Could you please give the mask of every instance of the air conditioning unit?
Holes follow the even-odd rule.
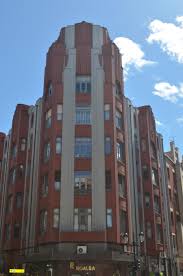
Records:
[[[87,254],[87,246],[85,245],[81,245],[77,246],[77,254],[79,255],[83,254]]]

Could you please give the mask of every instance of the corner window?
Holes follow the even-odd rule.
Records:
[[[12,168],[9,173],[9,184],[14,184],[16,180],[16,168]]]
[[[153,185],[158,186],[159,185],[158,176],[158,171],[157,170],[153,168],[152,171],[152,181]]]
[[[62,104],[57,104],[57,119],[58,121],[62,120],[63,110]]]
[[[58,191],[60,190],[61,186],[61,171],[55,171],[55,181],[54,186],[55,184],[55,190]]]
[[[105,154],[107,155],[111,153],[111,138],[109,137],[105,137]]]
[[[49,142],[45,144],[44,149],[44,161],[47,162],[49,160],[51,151],[50,142]]]
[[[40,215],[40,233],[42,234],[46,232],[47,228],[47,220],[48,214],[46,210],[41,210]]]
[[[51,126],[51,121],[52,111],[50,108],[46,113],[46,128],[50,128]]]
[[[76,92],[79,93],[86,94],[91,92],[91,77],[89,76],[77,76],[76,79]]]
[[[110,104],[105,104],[104,107],[104,120],[109,120],[110,118]]]
[[[26,139],[25,138],[21,138],[20,150],[23,151],[27,150],[26,149]]]
[[[158,213],[160,213],[160,208],[159,197],[155,195],[154,196],[154,210]]]
[[[118,178],[119,190],[119,194],[121,197],[125,197],[126,195],[125,180],[125,176],[120,174],[118,174]]]
[[[146,192],[145,195],[145,206],[146,208],[150,208],[150,193]]]
[[[111,190],[112,183],[111,182],[111,171],[109,170],[108,169],[105,173],[105,182],[106,190]]]
[[[76,124],[90,125],[91,123],[91,110],[90,106],[85,107],[87,106],[83,107],[76,107],[76,120],[75,118]]]
[[[107,223],[107,228],[112,228],[112,209],[107,209],[107,215],[106,213]]]
[[[62,148],[62,138],[61,137],[57,137],[56,140],[56,154],[61,154]]]
[[[147,140],[143,139],[142,138],[141,143],[142,152],[146,152],[146,141]]]
[[[87,193],[91,191],[91,172],[89,171],[75,171],[75,178],[74,187],[75,193],[78,193],[83,194]]]
[[[12,158],[16,158],[17,152],[17,147],[14,143],[12,146],[12,149],[11,154]]]
[[[82,157],[89,158],[91,157],[92,149],[92,147],[91,138],[87,138],[81,137],[83,138],[75,138],[75,157],[78,158]]]
[[[125,211],[121,210],[120,211],[120,233],[124,233],[123,234],[127,232],[127,213]]]
[[[8,213],[12,211],[12,199],[13,199],[12,195],[9,195],[7,201],[6,212]]]
[[[5,227],[5,239],[6,241],[10,240],[11,234],[11,225],[10,224],[6,224]]]
[[[14,223],[14,239],[19,239],[20,235],[20,224],[16,223],[15,225]]]
[[[41,195],[44,197],[48,195],[48,174],[47,174],[43,176],[42,180],[42,184]]]
[[[117,155],[117,160],[122,161],[124,161],[125,153],[124,143],[119,142],[118,141],[116,145]]]
[[[48,87],[48,96],[51,96],[53,92],[53,87],[51,82]]]
[[[162,232],[161,225],[160,224],[156,224],[156,238],[158,243],[161,243],[162,241]]]
[[[115,124],[118,129],[122,129],[122,114],[118,111],[116,109],[115,120]]]
[[[18,170],[18,174],[19,178],[22,178],[24,175],[24,168],[23,164],[20,164]]]
[[[16,203],[16,208],[21,208],[22,206],[22,194],[23,193],[20,192],[16,193],[16,198],[15,205]]]
[[[149,171],[147,165],[143,165],[145,166],[142,166],[142,173],[143,179],[148,179],[149,175]]]
[[[53,228],[57,228],[58,230],[59,226],[59,221],[60,209],[59,208],[55,208],[54,210],[53,208]]]
[[[152,229],[151,224],[152,223],[148,222],[146,224],[146,229],[147,237],[148,239],[152,239]]]
[[[116,84],[116,88],[115,86],[116,90],[115,88],[116,94],[116,96],[121,96],[122,92],[121,94],[121,86],[119,81],[117,79]]]
[[[74,231],[91,231],[91,222],[92,216],[91,209],[84,208],[80,208],[78,209],[74,209]]]

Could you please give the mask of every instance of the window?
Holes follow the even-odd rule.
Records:
[[[170,170],[167,166],[167,171],[168,179],[170,179]]]
[[[76,92],[79,93],[90,93],[91,91],[91,80],[90,76],[80,76],[76,77]]]
[[[122,174],[118,174],[118,180],[119,190],[119,194],[121,197],[125,197],[126,195],[125,180],[125,176],[121,175]]]
[[[20,192],[16,193],[16,198],[15,205],[16,203],[16,208],[21,208],[22,206],[22,194],[23,193]]]
[[[60,209],[59,208],[55,208],[54,210],[53,208],[53,228],[59,228],[59,221]]]
[[[9,184],[14,184],[16,179],[16,168],[12,168],[9,173]]]
[[[74,231],[91,231],[91,222],[92,216],[91,209],[81,208],[77,209],[74,209]]]
[[[88,158],[91,157],[92,146],[91,142],[91,138],[75,138],[75,157],[84,157]]]
[[[53,91],[53,87],[51,82],[48,87],[48,96],[51,96]]]
[[[91,172],[89,171],[75,171],[75,178],[74,187],[75,193],[81,193],[79,194],[90,192],[91,190]]]
[[[47,228],[47,218],[48,214],[46,210],[41,210],[40,215],[40,233],[45,233]]]
[[[50,156],[51,149],[50,146],[50,142],[49,142],[45,144],[44,151],[44,160],[45,162],[49,160]]]
[[[125,211],[121,210],[120,211],[120,233],[124,233],[123,234],[127,232],[127,213]]]
[[[26,147],[26,139],[25,138],[21,138],[20,149],[21,151],[25,151]]]
[[[117,128],[122,129],[122,114],[116,110],[115,119],[115,124]]]
[[[34,135],[30,134],[29,143],[28,149],[30,150],[32,148],[33,142],[33,136]]]
[[[14,238],[17,239],[19,238],[20,234],[20,226],[17,222],[15,225],[14,223]]]
[[[18,173],[19,178],[22,178],[24,174],[24,167],[21,163],[19,166]]]
[[[46,128],[50,128],[51,124],[51,119],[52,111],[50,108],[46,113]]]
[[[31,119],[31,128],[33,128],[34,120],[34,114],[32,112]]]
[[[152,181],[153,185],[158,186],[158,174],[157,170],[153,168],[152,171]]]
[[[125,155],[124,148],[124,143],[119,142],[118,141],[116,145],[117,149],[117,160],[122,161],[124,161],[124,153]]]
[[[41,195],[44,197],[48,195],[48,174],[47,174],[43,176],[42,181],[42,186]]]
[[[12,158],[16,158],[17,152],[17,147],[14,143],[12,146],[12,150],[11,154]]]
[[[12,211],[12,199],[13,199],[12,195],[9,195],[7,201],[6,212],[8,213]]]
[[[156,224],[156,238],[158,243],[161,243],[162,241],[162,232],[161,225],[160,224]]]
[[[155,159],[156,159],[156,150],[155,145],[152,141],[151,144],[151,157]]]
[[[149,175],[149,171],[147,165],[143,165],[145,166],[142,166],[142,175],[144,179],[148,179]]]
[[[112,226],[112,209],[107,209],[106,220],[107,218],[107,228],[111,228]]]
[[[111,153],[111,138],[109,137],[105,137],[105,154],[107,155]]]
[[[173,248],[175,251],[177,249],[176,238],[176,236],[172,234],[172,238]]]
[[[5,227],[5,239],[6,241],[10,240],[11,232],[11,225],[10,224],[6,224]]]
[[[63,111],[62,108],[62,104],[57,104],[57,120],[62,120]]]
[[[110,104],[105,104],[104,107],[104,120],[109,120],[110,118]]]
[[[86,107],[76,107],[76,120],[75,118],[76,124],[80,124],[89,125],[91,124],[91,110],[90,106]]]
[[[173,227],[174,224],[174,216],[173,211],[169,212],[171,213],[171,223]]]
[[[146,224],[147,229],[146,230],[147,234],[147,238],[150,239],[152,239],[152,231],[151,224],[152,223],[148,222]]]
[[[146,141],[147,140],[143,139],[142,138],[141,143],[142,152],[146,152]]]
[[[159,213],[160,211],[159,197],[155,195],[154,196],[154,210]]]
[[[55,190],[58,191],[60,190],[61,186],[61,171],[55,171]]]
[[[116,93],[116,96],[120,96],[121,94],[121,89],[120,82],[118,81],[116,81],[116,91],[115,89]]]
[[[111,171],[109,170],[108,169],[105,173],[105,180],[106,190],[110,190],[111,188]]]
[[[145,195],[145,206],[146,208],[150,208],[150,193],[146,192]]]
[[[56,140],[56,154],[61,154],[62,148],[62,138],[61,137],[57,137]]]

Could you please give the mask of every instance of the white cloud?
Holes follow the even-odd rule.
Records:
[[[183,116],[178,118],[177,117],[177,121],[179,124],[183,124]]]
[[[157,126],[163,126],[163,123],[156,119],[155,121]]]
[[[122,63],[124,70],[124,74],[125,78],[127,77],[130,67],[135,67],[136,69],[140,69],[145,66],[155,64],[155,62],[148,60],[147,61],[144,57],[145,55],[141,48],[141,46],[128,38],[124,37],[117,37],[114,41],[114,42],[117,46],[122,56]]]
[[[150,34],[147,40],[150,43],[156,42],[160,45],[161,49],[165,52],[170,56],[176,58],[176,59],[179,63],[183,63],[183,16],[178,16],[180,17],[176,17],[176,24],[170,23],[166,23],[156,19],[152,21],[149,25]]]
[[[166,82],[160,82],[155,84],[153,94],[173,103],[175,103],[179,100],[177,99],[183,98],[183,84],[182,82],[179,86],[171,85],[170,83]]]

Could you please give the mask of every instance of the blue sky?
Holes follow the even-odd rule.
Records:
[[[134,106],[151,105],[157,121],[157,130],[163,134],[165,150],[168,150],[169,139],[174,139],[183,154],[183,0],[156,0],[152,1],[142,0],[130,0],[126,1],[118,0],[109,1],[109,0],[92,1],[76,0],[56,0],[52,1],[44,0],[35,1],[15,0],[1,0],[0,5],[0,34],[1,38],[0,49],[0,78],[1,82],[0,95],[1,102],[0,117],[0,131],[8,132],[11,127],[12,117],[17,103],[34,104],[37,98],[42,97],[46,52],[53,41],[58,37],[61,27],[81,21],[86,21],[107,27],[111,38],[119,47],[123,55],[125,74],[125,94],[133,100]]]

